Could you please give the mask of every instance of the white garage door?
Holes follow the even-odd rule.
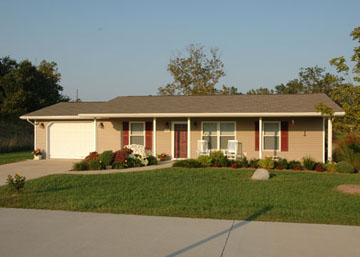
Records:
[[[94,122],[80,121],[78,122],[55,122],[51,124],[48,130],[48,142],[49,158],[65,158],[82,159],[86,157],[90,152],[94,151],[95,147],[94,136]]]

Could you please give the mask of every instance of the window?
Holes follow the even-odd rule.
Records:
[[[143,122],[130,122],[130,134],[129,132],[130,138],[130,144],[146,145],[145,144],[145,123]]]
[[[264,150],[279,150],[280,140],[280,122],[264,122],[264,129],[263,133],[264,145]]]
[[[234,140],[235,138],[235,122],[203,122],[202,139],[207,141],[209,145],[209,149],[212,150],[220,150],[227,149],[228,144],[228,140]]]

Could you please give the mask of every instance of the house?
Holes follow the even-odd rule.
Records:
[[[318,161],[325,162],[325,147],[327,134],[328,159],[331,159],[332,145],[332,121],[314,109],[316,104],[322,103],[332,108],[337,116],[344,116],[344,111],[325,94],[298,94],[294,95],[241,95],[219,96],[138,96],[118,97],[106,102],[63,102],[20,116],[34,125],[34,147],[42,149],[46,158],[84,158],[89,152],[96,151],[100,153],[106,150],[117,150],[128,144],[142,144],[154,154],[167,153],[174,159],[185,158],[197,158],[198,140],[206,140],[210,150],[226,150],[228,140],[236,139],[239,144],[239,154],[249,158],[279,157],[291,160],[299,160],[308,154]]]

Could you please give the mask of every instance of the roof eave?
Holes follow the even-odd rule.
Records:
[[[38,120],[42,119],[57,120],[76,119],[74,120],[83,119],[106,118],[167,118],[176,117],[174,118],[191,117],[197,118],[204,117],[320,117],[325,116],[318,112],[276,112],[272,113],[260,112],[258,113],[103,113],[83,114],[64,116],[57,115],[39,116],[29,116],[25,115],[20,117],[20,119],[31,119]],[[344,116],[346,112],[335,112],[333,116]]]

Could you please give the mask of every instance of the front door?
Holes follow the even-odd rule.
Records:
[[[174,157],[177,158],[187,158],[187,124],[174,124]]]

